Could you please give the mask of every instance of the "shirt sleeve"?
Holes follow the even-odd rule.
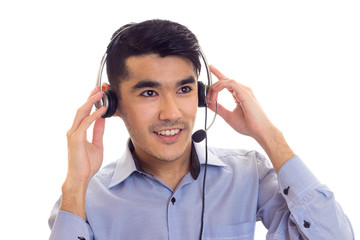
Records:
[[[277,174],[272,170],[268,171],[264,176],[260,183],[260,191],[265,192],[259,195],[259,201],[258,218],[260,218],[268,229],[267,239],[315,239],[319,240],[324,239],[354,239],[353,231],[350,222],[339,205],[335,200],[334,195],[326,186],[321,184],[318,180],[305,165],[297,155],[284,164]]]
[[[93,235],[91,229],[89,225],[85,220],[78,216],[69,212],[65,211],[59,209],[59,204],[60,206],[61,198],[55,205],[53,210],[49,219],[49,225],[51,230],[51,234],[49,240],[93,240]]]

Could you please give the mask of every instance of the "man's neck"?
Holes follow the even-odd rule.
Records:
[[[190,158],[186,161],[184,161],[179,159],[173,162],[165,162],[161,164],[151,164],[149,165],[141,163],[143,168],[145,172],[149,173],[165,182],[170,187],[174,190],[178,185],[183,178],[190,170]]]
[[[192,143],[190,142],[187,147],[185,151],[178,159],[170,161],[162,160],[156,158],[152,156],[148,156],[146,157],[137,155],[136,147],[133,153],[135,156],[138,163],[145,172],[150,174],[160,179],[166,183],[170,187],[174,190],[186,174],[190,171],[191,161],[191,155]]]

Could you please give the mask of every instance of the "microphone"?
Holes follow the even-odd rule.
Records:
[[[192,135],[192,140],[197,143],[199,143],[205,139],[206,137],[206,131],[202,129],[198,130]]]

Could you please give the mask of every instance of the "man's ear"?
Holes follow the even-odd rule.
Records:
[[[116,96],[116,93],[112,90],[111,89],[110,85],[107,83],[102,83],[102,85],[101,90],[104,91],[112,91]],[[113,117],[118,117],[122,118],[119,116],[121,116],[118,111],[119,111],[118,108],[120,106],[118,106],[115,112],[112,116]]]

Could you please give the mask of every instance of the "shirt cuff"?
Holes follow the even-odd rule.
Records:
[[[280,169],[278,173],[279,190],[282,195],[286,199],[288,206],[290,209],[295,206],[305,198],[310,193],[317,188],[321,184],[318,180],[314,175],[307,167],[300,158],[296,155],[285,163]]]
[[[90,240],[89,232],[88,228],[88,224],[80,217],[67,211],[59,210],[58,214],[54,223],[51,234],[49,239],[52,240],[79,240],[77,239],[86,240]]]

